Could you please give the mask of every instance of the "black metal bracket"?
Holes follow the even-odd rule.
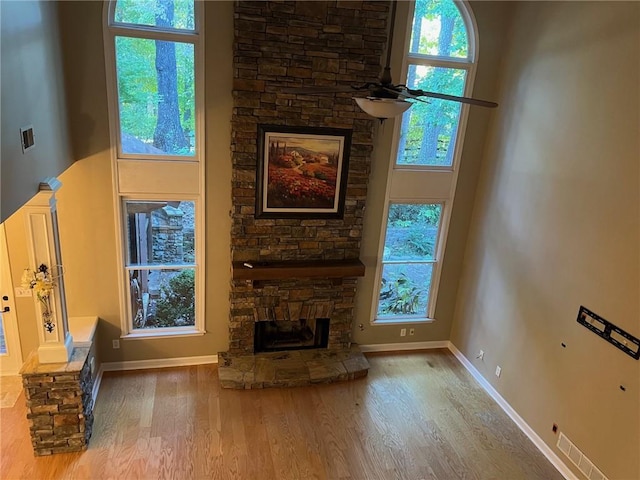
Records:
[[[630,334],[586,308],[587,307],[581,306],[576,321],[581,324],[602,338],[637,360],[640,359],[640,339]]]

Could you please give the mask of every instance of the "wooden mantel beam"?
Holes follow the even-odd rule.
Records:
[[[364,276],[366,266],[358,259],[346,259],[344,260],[289,261],[242,262],[242,261],[233,262],[233,280],[270,280],[300,278],[336,278],[359,277]]]

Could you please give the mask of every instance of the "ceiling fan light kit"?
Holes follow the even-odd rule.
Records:
[[[402,114],[411,107],[412,103],[402,100],[387,98],[365,97],[367,98],[357,97],[353,97],[357,104],[364,112],[373,117],[378,118],[381,122],[386,119],[395,117]]]
[[[414,89],[403,84],[397,85],[393,83],[390,68],[397,0],[391,0],[391,11],[386,58],[386,62],[380,77],[377,82],[369,82],[362,85],[340,86],[312,86],[284,89],[284,93],[309,95],[354,92],[368,92],[368,97],[353,97],[357,104],[365,113],[382,121],[400,115],[410,108],[415,102],[429,102],[422,97],[437,99],[490,108],[498,107],[497,103],[470,97],[427,91],[418,88]]]

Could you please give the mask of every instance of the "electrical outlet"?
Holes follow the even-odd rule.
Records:
[[[412,336],[415,334],[415,330],[414,328],[410,328],[409,331],[409,335]]]
[[[406,328],[402,328],[400,331],[400,336],[402,337],[406,336]]]
[[[495,371],[495,375],[498,377],[502,376],[501,375],[501,367],[499,366],[497,366]]]
[[[112,345],[113,349],[119,349],[120,347],[120,343],[118,339],[114,339],[113,341],[112,339]]]
[[[484,356],[484,351],[482,350],[481,349],[476,357],[477,359],[482,360],[483,360]]]

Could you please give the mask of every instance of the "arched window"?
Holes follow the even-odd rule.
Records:
[[[107,71],[113,171],[120,268],[122,335],[128,337],[180,335],[204,332],[203,303],[204,274],[203,263],[204,176],[203,125],[203,74],[202,3],[191,0],[119,0],[105,4],[105,54]]]
[[[378,272],[380,289],[375,299],[374,322],[405,322],[433,320],[444,250],[455,189],[468,106],[448,100],[429,99],[428,103],[415,103],[403,116],[394,138],[394,159],[389,177]],[[469,95],[477,56],[476,39],[472,14],[465,3],[448,0],[416,0],[409,12],[407,39],[403,65],[404,82],[408,87],[452,95]]]
[[[474,42],[469,42],[466,22],[457,4],[450,0],[418,0],[415,4],[413,15],[409,49],[406,56],[406,83],[408,87],[452,95],[464,95],[469,69],[474,65]],[[397,156],[397,165],[452,166],[458,128],[460,120],[461,103],[430,98],[429,103],[418,103],[404,114]]]

